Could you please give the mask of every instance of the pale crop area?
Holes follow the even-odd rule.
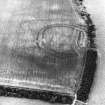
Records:
[[[87,8],[88,13],[92,14],[91,15],[91,17],[93,21],[96,26],[96,41],[98,48],[99,57],[98,60],[98,66],[94,81],[93,88],[92,88],[90,97],[89,101],[89,105],[105,105],[105,1],[103,0],[85,0],[85,3],[84,3]]]

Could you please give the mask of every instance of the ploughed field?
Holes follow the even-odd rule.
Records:
[[[41,84],[46,85],[46,84],[50,86],[53,85],[52,88],[55,84],[57,88],[58,87],[62,87],[63,91],[69,92],[68,91],[72,90],[70,89],[75,90],[76,86],[75,84],[78,82],[80,76],[81,62],[82,62],[81,58],[75,50],[71,48],[72,37],[73,30],[69,30],[66,28],[59,27],[59,28],[50,30],[47,32],[44,40],[40,40],[40,36],[38,40],[37,41],[38,34],[41,29],[47,25],[56,24],[60,24],[64,25],[65,24],[69,25],[78,24],[82,21],[80,21],[81,18],[75,13],[73,9],[70,5],[70,1],[64,2],[64,0],[56,0],[56,4],[55,5],[55,0],[51,0],[49,3],[49,0],[43,0],[28,1],[24,2],[20,0],[18,1],[9,2],[6,4],[8,8],[1,7],[2,13],[1,11],[0,20],[0,76],[1,80],[6,80],[12,84],[16,85],[15,83],[11,82],[12,80],[23,81],[25,82],[24,86],[27,86],[27,82],[29,83],[27,87],[33,88],[35,83],[36,84],[40,85]],[[17,81],[18,85],[19,87],[19,81],[18,83]],[[8,15],[6,15],[7,13],[8,11]],[[5,1],[2,2],[5,3]],[[39,2],[41,1],[42,3]],[[51,50],[53,49],[54,51]]]

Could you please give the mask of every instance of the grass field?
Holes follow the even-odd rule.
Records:
[[[104,0],[85,0],[85,4],[87,8],[88,13],[92,14],[91,15],[92,21],[93,19],[95,26],[96,24],[96,42],[98,46],[99,58],[98,63],[98,67],[96,75],[94,80],[94,84],[92,89],[91,92],[89,103],[89,105],[105,105],[105,4],[104,6],[105,2]]]

